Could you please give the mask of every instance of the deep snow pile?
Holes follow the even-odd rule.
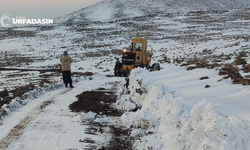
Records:
[[[128,89],[124,88],[117,92],[121,95],[117,104],[118,108],[122,109],[127,111],[123,114],[121,118],[124,126],[132,129],[131,137],[132,135],[136,140],[134,144],[135,149],[141,150],[145,149],[174,150],[198,150],[202,149],[211,150],[250,150],[250,133],[249,122],[232,116],[226,116],[216,111],[216,105],[203,100],[194,106],[183,98],[177,92],[163,84],[150,79],[150,74],[146,69],[137,68],[132,71],[129,77],[129,84]],[[134,109],[133,102],[139,109],[134,112],[128,110]]]

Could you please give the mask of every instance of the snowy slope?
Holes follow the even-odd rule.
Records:
[[[142,0],[138,1],[130,0],[104,0],[100,2],[67,15],[56,18],[56,22],[84,22],[88,20],[97,21],[108,21],[117,19],[134,17],[139,16],[149,15],[161,13],[175,13],[195,11],[204,11],[215,10],[213,11],[220,10],[218,11],[224,10],[240,8],[250,8],[250,1],[246,0],[216,0],[218,1],[210,0],[205,0],[207,1],[201,0]]]

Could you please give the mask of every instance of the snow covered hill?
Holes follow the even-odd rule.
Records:
[[[67,15],[56,18],[56,22],[83,22],[87,20],[98,21],[108,21],[122,18],[137,17],[135,16],[149,15],[163,13],[175,13],[195,11],[217,11],[240,8],[250,8],[250,1],[248,0],[190,0],[142,0],[138,1],[130,0],[103,0],[103,1],[82,9],[74,12]]]

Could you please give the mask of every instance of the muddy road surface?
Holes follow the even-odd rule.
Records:
[[[51,150],[67,150],[71,149],[78,150],[82,149],[89,150],[132,150],[132,141],[134,140],[129,137],[131,131],[125,129],[121,126],[120,117],[123,113],[116,109],[115,104],[117,99],[116,92],[116,88],[123,79],[119,78],[103,77],[95,77],[94,80],[86,80],[76,83],[74,89],[61,87],[60,89],[50,91],[32,100],[20,108],[8,114],[0,123],[0,128],[1,132],[0,137],[0,149],[11,150],[27,150],[31,149],[42,150],[46,149]],[[81,114],[90,113],[88,112],[96,113],[95,120],[108,119],[108,122],[94,121],[84,122],[81,118]]]
[[[97,114],[97,116],[105,116],[109,118],[112,118],[116,120],[119,120],[119,118],[122,114],[122,112],[118,110],[114,107],[114,103],[116,102],[117,98],[115,94],[115,90],[116,86],[114,88],[110,90],[110,89],[99,88],[95,90],[91,91],[86,91],[77,96],[78,100],[70,105],[70,109],[74,112],[83,112],[87,113],[89,112],[93,112]],[[104,124],[89,122],[88,125],[89,126],[85,131],[86,134],[99,134],[106,133],[110,134],[112,138],[108,144],[108,145],[104,146],[98,150],[132,150],[132,139],[129,137],[130,131],[121,127],[122,126]],[[85,150],[89,150],[98,149],[95,145],[95,139],[86,139],[79,142],[84,142],[89,143],[88,148],[85,148]]]

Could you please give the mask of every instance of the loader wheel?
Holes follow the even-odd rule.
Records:
[[[158,65],[157,67],[154,68],[156,69],[153,69],[159,71],[160,69]]]
[[[159,63],[155,63],[151,66],[150,70],[153,71],[160,71],[160,64]]]
[[[144,68],[145,66],[146,65],[142,63],[139,67]]]
[[[123,73],[123,76],[126,77],[129,75],[127,73]]]

